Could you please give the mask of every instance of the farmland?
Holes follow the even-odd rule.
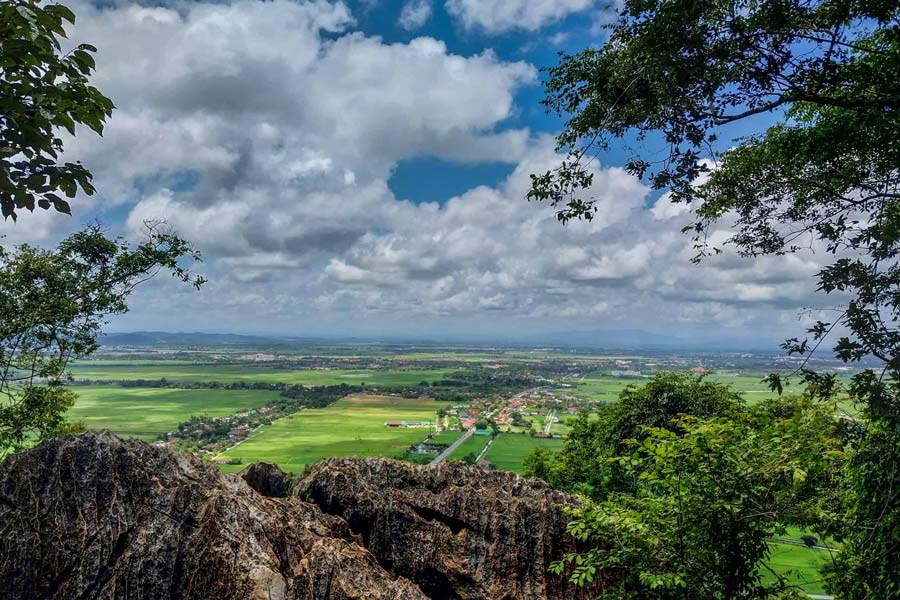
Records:
[[[298,473],[306,466],[330,456],[368,456],[375,455],[392,456],[400,453],[410,445],[423,440],[429,431],[421,429],[387,428],[383,422],[394,420],[418,421],[435,419],[436,411],[448,404],[429,400],[405,399],[395,397],[362,395],[345,398],[325,408],[303,410],[261,428],[257,434],[223,454],[223,458],[241,458],[244,463],[260,460],[274,463],[291,472]],[[227,470],[237,470],[243,467],[226,465]]]
[[[496,468],[522,473],[522,460],[534,449],[540,447],[555,451],[562,447],[563,439],[550,439],[534,438],[524,434],[500,434],[485,454],[483,458],[493,463]]]
[[[448,458],[452,460],[462,460],[467,456],[471,454],[478,455],[490,438],[485,436],[472,436],[460,445]]]
[[[79,386],[74,388],[78,395],[75,406],[68,413],[68,419],[82,421],[88,429],[108,429],[122,436],[150,440],[156,439],[157,435],[172,429],[192,415],[226,416],[237,411],[260,406],[279,396],[276,392],[264,390],[222,390],[162,388],[124,388],[113,386]]]
[[[330,456],[387,456],[427,462],[430,456],[406,451],[430,435],[429,429],[384,427],[385,421],[435,421],[437,410],[448,409],[447,423],[457,427],[465,412],[477,418],[501,417],[514,396],[524,398],[517,426],[504,421],[499,436],[472,436],[449,456],[453,461],[480,454],[497,469],[523,473],[523,460],[534,448],[561,449],[564,439],[538,438],[515,431],[542,430],[551,414],[559,416],[548,432],[566,437],[568,413],[618,401],[621,390],[628,385],[643,385],[650,374],[663,369],[684,370],[700,365],[699,360],[646,358],[628,355],[571,357],[555,353],[508,350],[399,352],[346,348],[323,355],[279,355],[272,361],[245,360],[238,352],[196,351],[188,357],[149,358],[120,356],[80,362],[72,368],[78,400],[67,416],[93,429],[108,429],[127,437],[153,440],[193,417],[206,416],[225,423],[214,445],[206,439],[185,445],[208,460],[215,459],[223,470],[234,472],[257,460],[276,463],[288,472],[300,473],[308,466]],[[829,559],[828,552],[773,540],[769,565],[808,593],[822,593],[817,570]],[[707,377],[730,385],[751,403],[773,396],[761,381],[766,370],[754,369],[713,371]],[[290,386],[325,386],[344,384],[356,386],[353,394],[319,407],[294,404],[287,409],[271,408],[287,402],[303,401]],[[272,411],[234,436],[238,424],[229,418],[268,405]],[[432,444],[450,444],[461,435],[456,429],[431,435]],[[463,401],[440,395],[470,390]],[[629,377],[618,374],[622,361],[629,363]],[[178,442],[191,441],[190,433]],[[241,464],[220,464],[230,459]],[[252,385],[270,389],[244,389]]]
[[[109,381],[136,380],[158,380],[163,379],[173,382],[264,382],[312,385],[338,385],[342,383],[353,385],[395,386],[414,385],[424,381],[440,380],[451,373],[451,369],[393,370],[309,369],[292,370],[275,368],[267,365],[246,364],[191,363],[163,361],[137,363],[104,361],[98,364],[93,361],[86,361],[75,365],[70,369],[76,380]]]
[[[569,389],[573,395],[608,402],[617,401],[619,392],[628,385],[641,386],[646,379],[636,378],[617,378],[601,372],[592,372],[581,378],[568,379],[567,383],[575,387]],[[770,391],[762,381],[763,374],[756,376],[735,374],[725,372],[721,373],[712,373],[708,376],[711,380],[730,385],[736,391],[742,393],[749,402],[755,401],[776,396],[774,392]]]
[[[819,571],[833,560],[831,551],[824,549],[818,549],[810,548],[800,545],[772,542],[770,546],[771,553],[767,563],[771,569],[786,576],[789,582],[808,594],[825,594]],[[764,573],[763,581],[771,581],[774,577],[769,573]]]

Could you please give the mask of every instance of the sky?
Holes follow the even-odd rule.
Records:
[[[638,329],[670,335],[778,340],[802,332],[805,307],[816,305],[813,280],[825,257],[812,253],[748,261],[729,251],[694,266],[691,237],[679,232],[691,219],[686,206],[672,204],[623,170],[627,152],[615,147],[600,158],[591,192],[599,207],[594,221],[560,225],[550,207],[525,201],[531,175],[557,165],[554,137],[564,122],[541,107],[543,71],[565,53],[602,43],[612,12],[592,0],[422,0],[167,2],[142,3],[112,0],[101,3],[72,2],[78,21],[70,30],[70,43],[89,42],[98,47],[96,76],[92,80],[117,106],[102,138],[83,130],[66,140],[65,160],[80,160],[94,172],[97,195],[75,199],[72,216],[40,211],[0,224],[5,241],[50,245],[87,223],[99,220],[110,234],[139,240],[145,220],[164,220],[204,254],[196,270],[210,280],[199,292],[163,275],[137,289],[128,314],[111,320],[108,330],[200,331],[317,336],[507,336],[541,332]],[[711,234],[713,243],[728,239],[726,222]]]

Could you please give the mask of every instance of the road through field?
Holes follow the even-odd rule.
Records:
[[[551,435],[550,434],[550,430],[554,422],[556,414],[556,410],[551,410],[548,414],[545,421],[545,425],[543,433],[547,436]]]
[[[429,464],[429,466],[434,466],[441,463],[443,461],[457,448],[474,434],[476,428],[470,428],[446,449],[433,460]]]

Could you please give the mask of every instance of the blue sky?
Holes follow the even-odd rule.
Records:
[[[563,123],[540,106],[542,69],[554,63],[558,53],[604,43],[602,26],[612,15],[590,0],[300,0],[146,3],[118,0],[101,6],[77,0],[70,4],[78,16],[71,43],[88,41],[99,48],[94,83],[117,104],[103,139],[84,131],[66,142],[66,159],[81,160],[94,172],[98,195],[74,202],[73,217],[40,212],[0,226],[8,240],[50,244],[87,221],[99,219],[111,233],[139,240],[145,221],[163,219],[204,253],[204,263],[195,267],[211,281],[198,293],[164,276],[142,286],[132,299],[132,312],[109,323],[112,330],[210,331],[307,335],[508,335],[535,332],[636,328],[667,334],[777,339],[799,328],[798,309],[813,304],[812,276],[822,265],[814,254],[748,262],[728,252],[698,266],[690,264],[691,240],[678,232],[691,219],[686,207],[673,205],[622,170],[629,152],[616,144],[594,164],[597,219],[561,227],[550,208],[525,202],[530,175],[558,165],[553,138]],[[722,145],[776,119],[767,115],[728,134]],[[712,235],[727,240],[727,222]]]
[[[377,2],[352,2],[358,28],[368,34],[382,37],[386,43],[407,43],[416,37],[427,35],[446,42],[449,52],[462,55],[478,54],[488,48],[502,59],[513,61],[524,60],[540,69],[555,65],[560,51],[572,53],[600,41],[603,37],[597,26],[599,19],[598,11],[580,12],[550,23],[539,32],[515,29],[495,35],[486,35],[483,30],[468,30],[439,6],[435,11],[433,2],[431,15],[422,27],[409,32],[398,23],[398,18],[407,2],[382,0]],[[415,201],[444,201],[477,185],[495,185],[511,173],[515,165],[508,163],[467,164],[428,157],[399,162],[390,181],[391,189],[399,196]],[[532,131],[554,134],[562,127],[563,119],[547,112],[540,102],[544,94],[539,81],[516,92],[517,110],[498,127],[527,127]],[[624,153],[613,151],[613,160],[624,162]]]

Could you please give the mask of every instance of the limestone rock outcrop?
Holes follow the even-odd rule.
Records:
[[[0,588],[4,599],[199,599],[240,600],[347,599],[420,600],[426,598],[415,585],[384,570],[367,550],[356,544],[345,522],[297,499],[277,500],[260,495],[238,477],[224,475],[210,464],[138,441],[124,441],[106,432],[61,437],[6,459],[0,467]]]
[[[597,598],[602,581],[589,589],[579,589],[547,571],[551,563],[574,549],[572,538],[565,533],[566,518],[562,507],[578,502],[575,497],[554,490],[543,482],[502,471],[489,471],[459,462],[446,462],[430,468],[384,458],[330,458],[313,467],[306,477],[295,482],[294,494],[318,505],[325,512],[343,518],[386,569],[414,581],[432,600]]]
[[[577,501],[539,481],[458,463],[427,467],[381,458],[327,459],[289,486],[285,474],[272,465],[252,466],[239,475],[228,475],[194,457],[138,441],[123,440],[105,431],[58,438],[7,458],[0,466],[0,596],[5,600],[48,599],[215,600],[545,600],[594,598],[602,588],[578,589],[548,571],[549,564],[575,548],[565,530],[564,507]]]

